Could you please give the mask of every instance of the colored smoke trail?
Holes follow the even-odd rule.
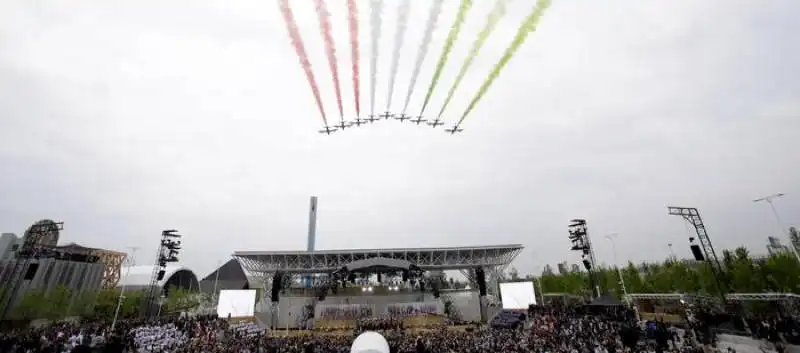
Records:
[[[313,71],[312,66],[308,58],[305,47],[296,22],[294,18],[292,10],[288,0],[279,0],[280,7],[293,45],[294,46],[301,65],[304,71],[313,94],[318,108],[325,126],[328,126],[326,115],[323,107],[319,89]]]
[[[425,58],[427,54],[438,19],[441,12],[444,0],[433,0],[426,24],[421,46],[418,52],[415,62],[407,92],[402,112],[402,115],[406,113],[413,92]]]
[[[358,31],[358,12],[356,2],[355,0],[348,0],[347,3],[351,50],[352,74],[352,78],[354,93],[354,101],[356,113],[356,117],[360,117],[360,72],[359,63],[360,57]]]
[[[390,71],[389,87],[386,106],[386,111],[390,110],[395,83],[399,65],[399,61],[402,48],[410,10],[411,0],[402,0],[399,5],[398,10],[398,18],[395,33],[395,44],[392,53],[392,61]]]
[[[474,108],[484,95],[493,82],[499,75],[502,70],[508,63],[527,38],[529,34],[536,31],[539,22],[545,11],[550,5],[550,0],[538,0],[536,6],[533,11],[523,22],[520,26],[511,44],[506,50],[501,58],[486,78],[484,82],[480,87],[477,93],[473,98],[462,116],[455,125],[457,128],[463,122],[465,118]]]
[[[494,7],[487,17],[487,22],[476,38],[456,77],[455,81],[451,87],[439,112],[438,116],[442,115],[453,97],[456,90],[465,76],[466,73],[476,58],[489,37],[491,33],[502,18],[506,12],[507,0],[497,0]]]
[[[341,90],[338,71],[335,44],[332,35],[332,28],[330,18],[330,14],[327,10],[324,0],[315,0],[315,5],[320,24],[321,33],[323,37],[325,44],[329,66],[332,74],[335,92],[340,117],[343,121],[343,109],[341,95]]]
[[[371,17],[370,21],[371,25],[371,51],[370,64],[371,68],[370,87],[370,115],[374,115],[375,99],[377,75],[377,64],[379,53],[379,42],[381,34],[381,28],[382,20],[381,22],[383,2],[382,0],[372,0],[371,5]]]
[[[462,0],[454,23],[449,32],[444,45],[443,51],[438,60],[437,65],[421,109],[420,116],[423,114],[428,104],[442,72],[454,44],[457,39],[458,35],[465,20],[467,12],[472,7],[472,0]]]

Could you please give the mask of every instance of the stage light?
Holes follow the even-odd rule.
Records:
[[[374,291],[373,290],[373,288],[371,287],[367,287],[367,291],[370,292]]]
[[[366,287],[362,287],[362,292],[366,292],[367,290],[367,288]]]

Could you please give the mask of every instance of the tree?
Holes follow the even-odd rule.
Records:
[[[93,317],[113,318],[119,298],[119,292],[113,288],[107,288],[99,291],[95,294],[94,298]]]
[[[39,318],[43,308],[46,306],[46,297],[43,291],[39,290],[33,290],[28,292],[22,297],[13,310],[13,314],[14,318],[24,320],[33,320]]]
[[[146,293],[143,291],[128,291],[124,293],[122,305],[120,309],[120,315],[124,317],[135,315],[140,309],[144,305],[144,301],[146,297]]]
[[[721,258],[724,274],[720,279],[732,292],[747,293],[772,292],[800,293],[800,264],[791,253],[781,253],[758,259],[753,259],[745,248],[741,247],[730,250],[723,250]],[[709,262],[685,261],[668,260],[661,262],[644,263],[637,265],[630,263],[624,268],[620,269],[628,293],[697,293],[707,295],[715,295],[720,292]],[[578,295],[590,293],[588,277],[585,273],[550,274],[541,276],[542,290],[547,293],[566,293]],[[599,267],[595,269],[602,290],[620,295],[622,293],[618,275],[615,268]]]
[[[193,293],[180,288],[173,287],[168,290],[168,295],[164,304],[164,310],[168,312],[174,312],[185,311],[197,307],[199,303],[197,296]]]
[[[83,291],[76,296],[72,305],[69,315],[90,317],[94,316],[94,306],[98,292],[90,291]]]
[[[62,285],[58,285],[46,294],[46,299],[45,304],[41,309],[40,314],[46,318],[53,321],[60,320],[67,316],[70,307],[72,296],[72,290],[69,288]]]

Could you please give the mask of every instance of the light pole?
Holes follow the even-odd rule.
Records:
[[[538,286],[538,290],[540,298],[540,302],[539,305],[544,306],[544,295],[542,287],[542,273],[539,273],[541,274],[537,277],[534,277],[536,280]]]
[[[670,258],[672,262],[677,262],[677,258],[675,254],[673,249],[673,245],[672,243],[668,243],[669,250],[670,254]]]
[[[115,325],[117,321],[120,310],[125,298],[124,294],[126,289],[126,286],[131,267],[135,265],[135,254],[139,247],[130,247],[131,251],[130,256],[125,259],[128,263],[126,267],[125,274],[123,278],[123,284],[120,290],[120,294],[118,300],[115,311],[111,326],[111,331],[113,332]]]
[[[768,204],[776,220],[781,232],[785,234],[789,241],[789,247],[792,251],[796,259],[800,262],[800,255],[795,247],[790,234],[784,226],[782,221],[776,208],[773,203],[774,200],[786,195],[782,193],[777,193],[771,195],[758,198],[752,201],[755,203],[764,202]]]
[[[613,259],[615,268],[618,275],[619,281],[625,300],[627,301],[628,295],[626,287],[623,276],[619,267],[617,263],[617,254],[615,238],[619,235],[616,233],[613,233],[605,236],[605,238],[611,242],[612,246]]]

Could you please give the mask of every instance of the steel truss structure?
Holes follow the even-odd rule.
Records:
[[[720,297],[724,300],[727,293],[728,295],[728,284],[723,281],[725,272],[719,260],[708,235],[702,219],[697,208],[682,207],[668,206],[668,214],[676,216],[680,216],[685,219],[688,223],[694,227],[698,239],[701,245],[706,260],[710,266],[719,290]]]
[[[731,301],[796,301],[800,302],[800,295],[795,294],[791,293],[734,293],[726,295],[726,298]]]
[[[75,243],[71,243],[57,248],[60,250],[75,254],[84,254],[98,257],[100,262],[104,265],[104,272],[101,287],[107,289],[116,287],[120,280],[120,274],[123,262],[127,255],[126,253],[103,249],[85,247]]]
[[[727,301],[800,301],[800,295],[789,293],[730,293],[725,296]],[[629,298],[635,300],[695,300],[699,299],[708,300],[715,300],[716,298],[700,295],[695,295],[683,293],[633,293],[628,295]]]
[[[355,261],[373,258],[384,258],[407,261],[426,271],[465,270],[481,267],[486,270],[490,284],[495,283],[500,274],[523,249],[523,245],[504,245],[464,247],[414,248],[384,249],[323,250],[317,251],[237,251],[233,255],[250,275],[262,279],[266,289],[270,289],[273,276],[277,271],[287,275],[310,274],[329,274]],[[497,286],[490,285],[489,288]]]

